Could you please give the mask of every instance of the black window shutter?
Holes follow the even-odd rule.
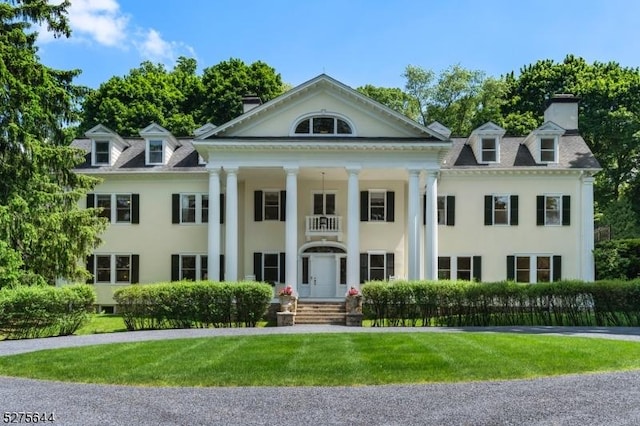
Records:
[[[386,274],[387,280],[391,278],[389,277],[395,276],[395,274],[394,253],[386,253]]]
[[[132,194],[131,197],[131,223],[134,224],[139,224],[139,201],[140,197],[139,194]]]
[[[511,281],[515,280],[515,256],[507,256],[507,281]]]
[[[360,282],[361,284],[368,280],[368,271],[369,267],[368,262],[368,254],[366,253],[361,253],[360,256]]]
[[[481,266],[482,264],[481,260],[481,256],[473,256],[472,260],[473,264],[472,266],[473,270],[473,280],[477,282],[481,282],[482,280],[481,276],[482,276]]]
[[[491,195],[485,195],[484,202],[484,224],[487,225],[493,225],[493,196]]]
[[[261,273],[263,272],[262,267],[262,253],[260,252],[254,252],[253,256],[254,270],[254,274],[256,278],[256,281],[261,282],[263,274]]]
[[[225,196],[222,192],[220,195],[220,224],[224,224],[225,210]]]
[[[254,191],[254,221],[258,222],[263,220],[263,191],[259,190],[255,190],[257,191]]]
[[[94,282],[94,262],[95,256],[93,255],[88,255],[86,259],[86,268],[87,270],[91,275],[86,281],[87,284],[93,284]]]
[[[570,224],[570,212],[571,214],[570,199],[571,197],[568,195],[562,197],[562,225],[565,226],[569,226]]]
[[[286,279],[286,270],[285,266],[286,262],[286,254],[282,251],[279,255],[280,259],[279,266],[279,277],[280,283],[285,283]]]
[[[562,256],[558,255],[554,256],[553,257],[553,280],[554,282],[559,281],[562,279],[562,270],[561,272],[562,266]]]
[[[286,221],[286,191],[280,191],[280,221]]]
[[[387,191],[386,194],[386,221],[389,222],[394,222],[395,210],[395,192],[393,191]]]
[[[513,194],[510,198],[510,225],[514,226],[518,225],[518,196]]]
[[[95,194],[91,193],[90,193],[86,195],[86,207],[89,208],[94,208],[95,206]]]
[[[540,195],[536,197],[536,206],[537,204],[536,213],[536,225],[539,226],[543,226],[545,223],[545,197]]]
[[[214,277],[213,276],[214,280],[217,278],[220,280],[218,281],[224,281],[225,271],[225,258],[224,254],[220,254],[219,263],[220,261],[219,267],[220,265],[220,272],[219,277]]]
[[[368,191],[361,191],[360,194],[360,220],[363,221],[368,221],[369,215],[369,211],[368,200],[369,198]]]
[[[171,281],[179,281],[180,279],[180,272],[179,274],[180,266],[180,256],[176,254],[172,254],[174,255],[171,255]]]
[[[427,193],[423,194],[423,199],[422,197],[423,203],[423,210],[422,208],[423,216],[423,225],[426,225],[426,194]]]
[[[180,194],[172,194],[172,223],[175,224],[180,223]]]
[[[446,209],[446,216],[447,214],[446,221],[446,225],[449,226],[454,226],[455,224],[455,196],[447,196],[446,199],[446,204],[447,202]]]
[[[134,254],[132,255],[131,256],[131,273],[130,280],[131,284],[135,284],[139,283],[139,255],[135,254]]]

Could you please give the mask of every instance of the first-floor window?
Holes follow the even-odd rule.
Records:
[[[88,257],[87,269],[92,273],[93,277],[89,282],[94,283],[126,284],[131,283],[136,283],[138,274],[138,256],[125,254],[97,254]]]
[[[263,259],[263,280],[266,282],[274,283],[279,281],[279,254],[275,253],[265,253]]]
[[[518,282],[527,283],[553,282],[561,279],[561,267],[562,265],[561,256],[543,255],[518,255],[507,257],[507,279]]]
[[[481,256],[442,256],[438,258],[438,279],[445,280],[464,280],[469,281],[473,280],[477,281],[481,281]]]
[[[180,255],[172,255],[172,281],[184,280],[195,281],[208,279],[208,260],[207,255],[195,254],[184,254]]]
[[[376,252],[360,253],[360,282],[363,283],[367,281],[380,280],[387,280],[394,276],[394,253]]]

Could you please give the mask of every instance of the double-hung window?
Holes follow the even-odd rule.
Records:
[[[207,255],[197,254],[177,254],[172,256],[172,281],[185,280],[193,281],[202,280],[208,280],[208,259]]]
[[[87,194],[87,207],[90,208],[96,207],[102,209],[99,215],[108,219],[109,223],[116,223],[120,224],[127,223],[139,224],[139,194]]]
[[[537,213],[536,224],[539,226],[570,226],[570,196],[566,195],[539,195],[536,200],[537,202]]]
[[[369,191],[369,221],[385,221],[385,205],[386,193],[383,191]]]
[[[464,280],[469,281],[473,280],[477,281],[481,281],[481,256],[440,256],[438,259],[438,279],[447,280]]]
[[[263,216],[264,220],[280,220],[280,191],[264,191],[264,214]]]
[[[192,193],[184,193],[182,194],[173,194],[172,209],[172,223],[191,224],[197,224],[208,223],[209,207],[209,198],[208,194]],[[223,223],[224,207],[224,198],[221,193],[220,208],[220,223]]]
[[[94,277],[88,282],[99,284],[129,284],[138,282],[138,272],[139,256],[127,254],[96,254],[89,256],[87,264],[87,269]]]
[[[481,138],[481,163],[498,162],[498,145],[497,138]]]
[[[520,255],[507,256],[507,279],[524,283],[536,283],[558,281],[561,279],[561,275],[562,257],[557,255],[541,254],[518,254]]]
[[[540,163],[553,163],[557,162],[556,157],[556,137],[547,138],[543,137],[544,138],[540,138]]]
[[[94,141],[94,165],[110,165],[110,141]]]
[[[264,281],[272,284],[279,283],[284,283],[285,279],[285,253],[281,252],[254,252],[254,274],[257,281]]]
[[[147,144],[148,151],[147,152],[147,164],[153,165],[164,164],[164,140],[149,140]]]
[[[370,190],[368,191],[361,191],[360,209],[361,221],[380,222],[394,222],[395,208],[395,192],[386,190]]]
[[[254,219],[256,222],[263,221],[284,221],[286,218],[286,191],[278,190],[256,190],[254,193]]]
[[[360,282],[363,283],[372,280],[387,280],[394,276],[395,264],[394,257],[395,259],[394,253],[388,252],[368,252],[360,254]]]
[[[485,212],[484,225],[518,225],[518,195],[505,195],[499,194],[497,195],[489,195],[485,196]]]

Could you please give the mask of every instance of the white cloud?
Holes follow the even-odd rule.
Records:
[[[68,11],[69,13],[69,21],[74,34],[91,38],[102,45],[113,47],[114,46],[121,46],[127,36],[126,31],[129,20],[129,17],[121,12],[119,5],[116,0],[72,0],[71,6]]]
[[[169,41],[164,40],[159,32],[152,28],[147,30],[139,32],[140,41],[135,41],[134,44],[143,58],[154,62],[169,63],[174,63],[178,56],[196,56],[193,48],[181,42]]]

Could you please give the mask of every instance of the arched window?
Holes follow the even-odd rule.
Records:
[[[301,135],[352,135],[353,131],[351,125],[346,120],[333,116],[323,115],[319,115],[303,119],[298,122],[294,130],[294,134]]]

